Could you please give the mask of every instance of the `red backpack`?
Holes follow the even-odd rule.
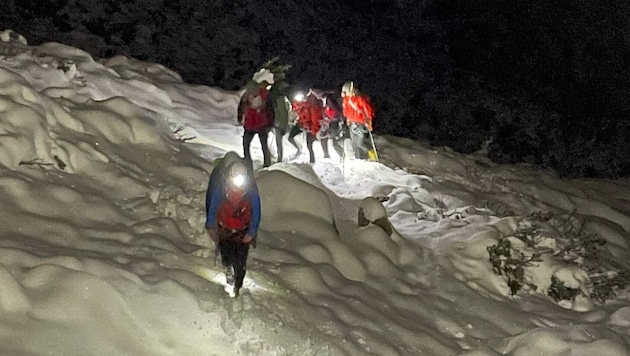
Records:
[[[217,211],[217,221],[219,226],[232,232],[244,231],[248,228],[251,222],[252,212],[252,208],[250,200],[247,195],[248,191],[246,190],[241,190],[227,189],[223,195]]]

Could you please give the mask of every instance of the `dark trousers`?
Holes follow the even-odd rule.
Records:
[[[234,270],[234,276],[235,282],[234,287],[239,289],[242,287],[244,278],[246,273],[246,264],[248,256],[249,244],[245,244],[240,241],[242,236],[236,236],[233,234],[220,230],[219,231],[219,247],[223,266],[228,267],[232,266]]]
[[[351,123],[349,128],[351,140],[355,158],[362,159],[368,159],[368,149],[365,142],[368,131],[367,127],[364,125],[355,123]]]
[[[271,165],[271,154],[267,143],[268,135],[270,128],[263,128],[258,131],[245,130],[243,137],[243,144],[244,156],[247,161],[252,162],[250,151],[250,146],[254,136],[257,134],[260,141],[264,159],[263,167],[267,167]]]
[[[339,156],[343,159],[344,157],[344,149],[343,144],[344,140],[348,137],[348,128],[344,122],[343,118],[334,118],[330,123],[329,128],[329,132],[330,138],[333,143],[333,147]]]
[[[324,154],[324,158],[330,158],[328,146],[329,139],[328,137],[324,137],[319,140]]]
[[[320,140],[322,147],[326,147],[324,150],[325,157],[328,158],[328,140],[332,141],[333,148],[339,156],[343,159],[344,155],[344,139],[348,137],[348,130],[342,118],[335,118],[330,121],[328,131],[326,136]]]
[[[295,137],[299,134],[304,131],[304,130],[297,125],[294,125],[291,129],[289,135],[289,139],[288,137],[289,142],[297,148],[299,154],[301,154],[302,150],[301,146],[295,141]],[[315,141],[315,137],[309,131],[305,131],[306,133],[307,147],[309,154],[310,163],[315,163],[315,156],[313,150],[313,142]]]
[[[332,138],[326,137],[320,139],[320,143],[321,143],[325,158],[330,158],[329,154],[329,150],[328,143],[332,141],[332,144],[333,148],[338,155],[343,158],[344,147],[343,146],[343,137],[339,138],[335,137]]]
[[[278,126],[274,127],[277,151],[277,162],[282,162],[283,160],[283,137],[287,132],[287,128],[281,127],[276,127]]]
[[[333,143],[333,147],[339,156],[343,158],[344,156],[344,138],[342,137],[340,138],[334,138],[332,139]]]

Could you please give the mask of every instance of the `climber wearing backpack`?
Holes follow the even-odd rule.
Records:
[[[263,154],[265,157],[264,167],[268,166],[270,162],[270,155],[266,143],[267,135],[272,129],[274,134],[277,148],[277,156],[278,162],[282,162],[283,158],[283,136],[288,132],[289,126],[293,119],[292,117],[291,104],[286,92],[290,86],[287,80],[287,72],[291,67],[291,65],[281,63],[279,57],[275,57],[263,64],[257,72],[253,74],[252,79],[246,86],[246,93],[256,93],[262,86],[267,90],[266,94],[261,95],[264,99],[267,112],[268,124],[262,132],[254,131],[259,135],[263,149]],[[244,100],[239,107],[239,119],[246,113],[247,100]],[[244,139],[252,140],[247,135]],[[246,156],[249,154],[246,148]],[[244,147],[247,142],[244,141]]]
[[[328,147],[329,140],[332,141],[332,145],[339,157],[343,159],[344,149],[343,141],[346,137],[347,129],[343,115],[343,110],[340,104],[336,101],[331,92],[324,92],[322,99],[323,103],[323,115],[321,127],[317,135],[318,140],[320,140],[324,153],[324,158],[329,158]]]
[[[223,183],[226,181],[227,175],[227,168],[235,162],[244,160],[236,152],[230,151],[225,154],[223,158],[216,159],[213,163],[214,167],[210,175],[207,189],[206,194],[206,205],[205,207],[207,212],[211,204],[212,194],[215,190],[223,187]]]
[[[271,87],[269,100],[272,102],[274,113],[274,132],[277,150],[277,162],[283,162],[283,136],[288,133],[290,123],[295,120],[295,114],[291,109],[291,103],[279,84],[275,84]]]
[[[298,150],[297,156],[301,154],[301,147],[295,140],[295,136],[304,131],[306,134],[307,147],[309,152],[309,159],[310,163],[315,163],[315,157],[313,149],[313,144],[320,129],[322,118],[322,102],[315,94],[309,91],[304,100],[295,100],[292,105],[292,109],[297,113],[297,123],[292,129],[289,135],[289,142],[293,144]]]
[[[244,128],[243,141],[243,147],[245,158],[252,163],[250,151],[250,146],[254,136],[257,135],[260,141],[263,154],[263,167],[268,167],[271,163],[271,156],[268,144],[268,135],[273,126],[274,118],[274,112],[272,103],[269,99],[269,92],[267,87],[271,84],[268,81],[264,80],[259,83],[257,87],[251,87],[247,88],[241,99],[238,110],[237,117],[239,124],[242,124]]]
[[[355,154],[355,158],[364,159],[369,159],[369,150],[365,144],[366,136],[371,135],[374,110],[371,104],[365,95],[359,93],[353,82],[347,82],[342,86],[343,109],[343,114],[346,118],[346,121],[349,128],[353,149]],[[375,147],[372,142],[374,155],[376,155]]]
[[[257,233],[261,217],[261,209],[260,198],[253,174],[244,160],[236,160],[225,169],[225,174],[220,175],[222,181],[215,184],[208,184],[215,189],[211,193],[207,209],[206,228],[210,237],[218,246],[222,263],[226,270],[226,282],[234,285],[234,296],[238,298],[246,272],[246,264],[250,245],[255,246]]]

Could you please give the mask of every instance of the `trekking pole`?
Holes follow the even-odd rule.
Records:
[[[379,162],[378,153],[376,149],[375,144],[373,137],[373,136],[370,130],[368,129],[369,136],[371,141],[372,147],[374,151],[376,162]]]
[[[376,149],[375,144],[371,130],[369,129],[368,120],[368,116],[365,110],[361,110],[362,115],[363,114],[365,128],[368,129],[368,133],[371,141],[372,146],[375,156],[376,162],[379,162],[378,154]],[[355,106],[357,105],[353,105],[353,108],[358,111],[360,109]]]
[[[341,129],[340,136],[342,152],[342,177],[346,178],[345,177],[345,171],[346,153],[346,137],[345,139],[346,134],[344,130],[345,130],[343,125],[342,124]]]
[[[370,138],[372,147],[374,151],[376,162],[379,162],[378,153],[376,149],[375,143],[374,140],[372,133],[367,124],[367,118],[366,120],[366,128],[368,129],[368,133]]]

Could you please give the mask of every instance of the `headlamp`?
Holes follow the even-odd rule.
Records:
[[[244,186],[246,182],[246,178],[244,175],[240,174],[231,177],[231,181],[232,185],[239,188]]]
[[[303,92],[297,92],[294,96],[294,100],[298,102],[300,102],[304,101],[305,96]]]

